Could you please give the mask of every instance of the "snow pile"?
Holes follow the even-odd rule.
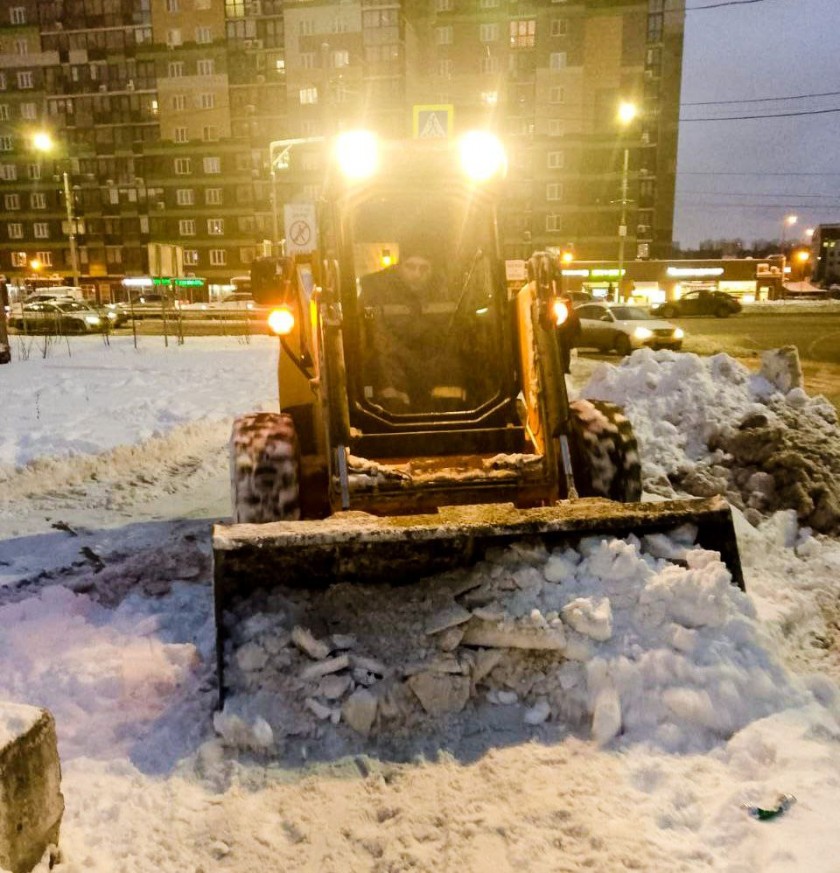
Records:
[[[731,576],[717,554],[691,546],[694,531],[682,529],[669,536],[619,539],[587,538],[576,548],[527,543],[492,551],[474,568],[447,573],[412,587],[338,585],[321,595],[280,588],[242,603],[227,622],[226,683],[233,693],[215,727],[228,744],[283,754],[290,742],[306,741],[309,756],[333,755],[373,748],[392,754],[397,737],[462,739],[486,728],[489,707],[508,707],[507,728],[526,734],[544,724],[553,731],[582,730],[597,741],[651,742],[671,752],[706,751],[756,719],[809,700],[810,696],[769,653],[749,598],[731,584]]]
[[[595,371],[582,396],[623,404],[640,443],[645,489],[668,496],[676,490],[700,497],[723,493],[732,504],[744,510],[753,523],[778,510],[794,508],[800,521],[822,532],[840,533],[840,432],[836,410],[822,397],[809,398],[801,388],[801,370],[795,356],[766,352],[760,374],[754,374],[724,353],[705,359],[695,355],[642,349],[615,367],[604,365]]]

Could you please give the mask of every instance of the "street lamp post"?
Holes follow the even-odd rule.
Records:
[[[625,250],[625,243],[627,235],[627,219],[629,160],[629,145],[625,139],[623,154],[623,163],[621,189],[621,204],[620,221],[618,231],[619,240],[618,247],[618,277],[616,285],[615,302],[619,302],[621,298],[624,268]],[[638,114],[638,110],[634,103],[622,102],[619,107],[618,121],[625,130]]]
[[[72,284],[77,288],[80,283],[80,274],[76,238],[76,223],[73,213],[73,202],[69,171],[65,169],[62,173],[66,215],[72,275]],[[45,155],[54,151],[55,145],[51,136],[43,131],[34,135],[32,142],[34,148]]]
[[[784,248],[786,240],[786,231],[788,227],[792,227],[798,222],[798,216],[790,214],[784,217],[782,224],[781,246],[780,246],[782,254],[784,254]]]

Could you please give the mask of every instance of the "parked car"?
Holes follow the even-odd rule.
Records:
[[[650,307],[651,314],[668,318],[698,315],[724,317],[741,312],[742,307],[739,301],[725,292],[700,289],[686,292],[679,300],[667,302]]]
[[[247,313],[255,310],[256,304],[251,294],[247,292],[233,292],[217,300],[202,302],[179,304],[178,308],[185,313],[204,313],[208,318],[219,317],[225,317],[232,314],[241,313]]]
[[[623,356],[642,346],[680,350],[684,336],[684,331],[670,322],[652,317],[645,309],[637,306],[621,304],[589,303],[577,306],[575,310],[580,320],[581,332],[576,345],[580,348],[595,348],[602,352],[613,350]]]
[[[19,331],[27,333],[65,334],[75,333],[102,332],[109,329],[108,319],[104,317],[94,308],[85,303],[74,300],[63,299],[54,301],[43,301],[24,305],[18,313],[12,313],[9,324]]]
[[[127,319],[160,318],[164,315],[164,307],[168,312],[174,308],[173,303],[165,294],[150,292],[130,296],[128,301],[116,303],[116,309],[124,314]]]

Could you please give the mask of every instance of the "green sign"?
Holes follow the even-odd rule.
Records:
[[[174,285],[180,287],[200,287],[204,285],[204,280],[199,278],[180,278],[158,277],[152,277],[152,284],[157,286],[162,285]]]

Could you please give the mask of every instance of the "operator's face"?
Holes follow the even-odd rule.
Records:
[[[411,256],[399,263],[400,274],[403,280],[409,287],[413,291],[421,291],[427,286],[430,280],[432,271],[432,265],[430,261],[420,256]]]

